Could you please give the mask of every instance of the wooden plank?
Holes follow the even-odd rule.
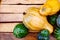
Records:
[[[17,3],[26,4],[42,4],[46,2],[46,0],[32,0],[34,1],[30,0],[2,0],[2,4],[19,4]]]
[[[26,11],[26,9],[28,9],[30,7],[40,7],[42,5],[1,5],[0,9],[0,13],[22,13]]]
[[[23,4],[43,4],[47,1],[45,0],[32,0],[34,1],[30,0],[2,0],[2,3],[0,4],[20,4],[18,3]],[[59,0],[59,1],[60,1],[60,0]]]
[[[0,23],[0,32],[13,32],[13,30],[16,25],[17,24],[19,23]]]
[[[30,0],[2,0],[1,4],[43,4],[47,1],[45,0],[32,0],[34,1]],[[60,0],[59,0],[59,1],[60,1]]]
[[[23,21],[23,14],[0,14],[0,22],[18,22]]]
[[[14,37],[13,33],[0,33],[0,40],[9,40],[7,39],[12,40],[37,40],[37,34],[39,33],[29,33],[26,37],[19,39],[15,37]],[[50,40],[56,40],[51,34],[50,36]]]

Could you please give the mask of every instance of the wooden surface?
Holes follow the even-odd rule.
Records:
[[[42,5],[1,5],[0,8],[0,14],[1,12],[6,13],[22,13],[26,11],[29,7],[40,7]]]
[[[23,14],[0,14],[0,22],[14,22],[17,21],[15,22],[22,21],[23,21]]]
[[[17,24],[19,23],[0,23],[0,32],[13,32],[13,30],[16,25]]]
[[[18,3],[23,4],[42,4],[46,2],[46,0],[32,0],[34,1],[30,0],[2,0],[2,4],[20,4]]]
[[[13,33],[0,33],[0,40],[37,40],[37,33],[29,33],[25,38],[19,39],[15,37],[14,37]],[[50,40],[55,40],[55,38],[54,37],[50,35]]]
[[[47,1],[45,0],[32,0],[34,1],[30,0],[2,0],[1,4],[4,4],[2,5],[7,4],[5,5],[10,4],[43,4]],[[60,0],[59,0],[59,1],[60,1]]]

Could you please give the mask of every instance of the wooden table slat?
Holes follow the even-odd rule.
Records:
[[[14,27],[19,23],[0,23],[0,32],[13,32]]]
[[[2,0],[2,4],[19,4],[17,3],[26,4],[42,4],[46,2],[46,0],[32,0],[34,1],[30,0]]]
[[[22,13],[26,11],[29,7],[40,7],[42,5],[1,5],[0,9],[0,13]]]
[[[23,14],[0,14],[0,23],[3,22],[19,22],[23,21]]]

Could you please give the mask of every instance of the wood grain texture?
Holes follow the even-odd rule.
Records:
[[[19,23],[0,23],[0,32],[13,32],[14,27]]]
[[[23,21],[23,14],[0,14],[0,22],[16,22]]]
[[[0,8],[0,13],[22,13],[26,11],[29,7],[40,7],[42,5],[1,5]]]
[[[45,0],[32,0],[34,1],[30,0],[2,0],[1,4],[20,4],[18,3],[23,4],[43,4],[47,1]],[[60,1],[60,0],[59,0],[59,1]]]
[[[37,40],[37,33],[30,33],[25,37],[21,39],[19,39],[15,37],[14,36],[12,33],[0,33],[0,40]],[[50,39],[51,40],[56,40],[51,34]]]
[[[19,4],[17,3],[26,4],[42,4],[46,2],[46,0],[32,0],[34,1],[30,0],[2,0],[2,4]]]

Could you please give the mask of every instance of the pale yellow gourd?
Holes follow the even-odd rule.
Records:
[[[24,12],[26,13],[23,18],[23,22],[24,24],[30,31],[35,32],[39,32],[41,30],[45,29],[49,30],[50,33],[54,32],[53,31],[53,26],[48,23],[46,16],[44,16],[40,15],[39,10],[38,8],[32,7],[26,10],[28,11]]]

